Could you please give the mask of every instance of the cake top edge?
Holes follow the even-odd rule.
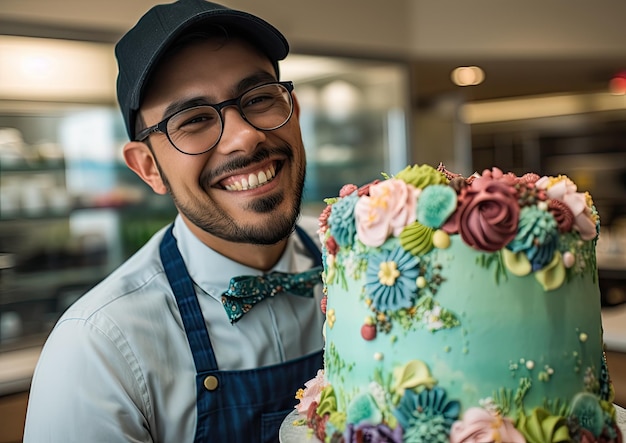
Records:
[[[379,178],[359,187],[353,184],[344,184],[337,197],[325,199],[327,205],[319,217],[319,234],[326,254],[334,255],[342,248],[353,248],[357,243],[369,248],[384,247],[391,240],[398,241],[405,251],[415,256],[426,254],[433,248],[448,248],[451,236],[457,235],[472,249],[486,253],[500,253],[523,274],[561,267],[569,268],[575,265],[577,251],[585,248],[593,253],[600,228],[600,219],[589,192],[580,192],[576,184],[567,175],[543,176],[531,172],[520,176],[494,167],[467,177],[448,171],[442,163],[436,168],[425,164],[408,166],[393,176],[384,174]]]

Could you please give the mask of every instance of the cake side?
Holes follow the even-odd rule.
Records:
[[[599,223],[590,195],[580,193],[567,177],[512,176],[495,169],[469,179],[427,166],[412,166],[396,175],[363,187],[345,186],[320,217],[325,267],[326,309],[324,374],[302,391],[310,424],[329,441],[355,441],[356,435],[386,435],[381,441],[497,441],[497,435],[508,435],[509,441],[532,441],[538,429],[551,428],[549,441],[611,441],[620,437],[615,423],[611,389],[603,354],[599,293],[595,263],[595,244]]]

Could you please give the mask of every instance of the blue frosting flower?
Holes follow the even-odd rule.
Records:
[[[372,301],[372,305],[376,310],[383,311],[397,310],[403,308],[408,308],[412,306],[417,292],[416,280],[419,274],[418,265],[420,260],[399,246],[390,251],[383,250],[378,254],[370,256],[367,271],[365,289],[369,297]]]
[[[521,209],[518,227],[518,232],[514,239],[506,247],[513,252],[524,252],[532,266],[532,270],[536,271],[541,269],[551,262],[558,244],[558,225],[552,214],[535,206],[526,206]]]
[[[348,247],[353,244],[356,233],[356,227],[354,215],[354,208],[358,200],[358,196],[356,192],[338,200],[333,206],[328,220],[328,224],[332,235],[340,247]]]
[[[419,393],[412,391],[406,391],[394,413],[404,431],[404,442],[416,443],[421,442],[448,442],[448,437],[452,424],[458,419],[460,412],[460,404],[457,400],[447,401],[445,392],[442,388],[436,387],[430,390],[424,390]]]

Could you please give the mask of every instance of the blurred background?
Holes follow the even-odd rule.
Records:
[[[326,197],[335,196],[343,183],[364,184],[384,172],[394,174],[409,163],[445,164],[449,170],[467,175],[494,165],[514,173],[566,174],[593,195],[603,223],[598,255],[603,306],[608,310],[626,303],[626,26],[626,3],[621,0],[577,1],[567,0],[510,2],[482,0],[468,2],[416,0],[318,0],[312,3],[299,0],[223,0],[224,5],[261,15],[280,29],[291,43],[291,55],[281,65],[281,78],[294,81],[302,109],[301,120],[308,158],[304,211],[317,216]],[[0,5],[0,401],[0,417],[19,424],[0,441],[19,441],[27,390],[40,346],[63,310],[135,251],[152,233],[170,221],[175,213],[167,198],[155,195],[121,162],[121,148],[127,140],[115,100],[116,65],[112,46],[155,1],[1,0]],[[618,342],[615,350],[626,351],[626,343]]]

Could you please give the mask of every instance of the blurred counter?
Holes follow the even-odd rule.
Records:
[[[28,391],[30,386],[33,373],[41,351],[41,346],[40,346],[5,352],[0,353],[0,396],[8,395]]]

